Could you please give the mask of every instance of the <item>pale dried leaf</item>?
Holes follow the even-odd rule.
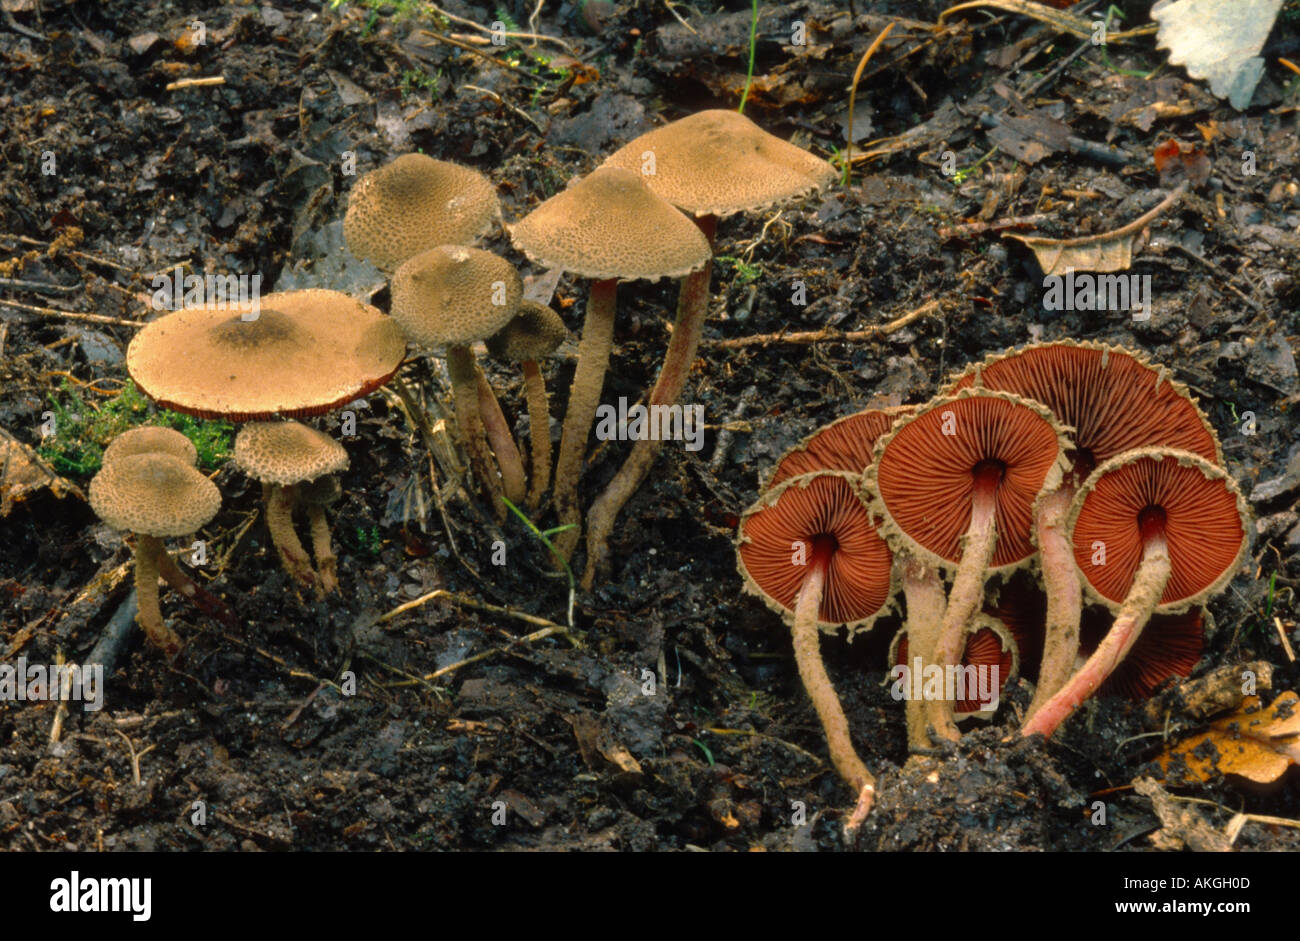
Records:
[[[1170,63],[1184,66],[1191,77],[1208,80],[1211,92],[1219,98],[1226,98],[1236,110],[1245,110],[1262,75],[1265,60],[1259,54],[1282,6],[1282,0],[1160,0],[1151,8],[1151,17],[1158,22],[1157,47],[1168,49]]]

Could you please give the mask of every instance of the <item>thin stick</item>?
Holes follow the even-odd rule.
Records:
[[[564,40],[559,38],[533,32],[515,32],[507,31],[496,35],[503,35],[508,38],[520,38],[547,41],[563,48],[572,55],[577,56],[573,46]],[[489,34],[493,34],[493,30],[473,21],[459,17],[444,10],[435,4],[428,2],[427,7],[446,20]],[[539,2],[538,9],[530,19],[530,29],[534,28],[533,23],[543,3]]]
[[[854,144],[853,125],[857,88],[864,68],[871,57],[892,30],[894,23],[890,21],[863,54],[856,68],[850,88],[846,151],[843,182],[846,187],[851,183],[852,158],[852,152]]]
[[[1278,634],[1289,662],[1293,663],[1297,660],[1293,649],[1287,634],[1279,617],[1274,616],[1273,620]]]
[[[199,87],[220,86],[225,84],[226,80],[224,76],[217,76],[213,77],[206,77],[182,79],[172,83],[168,83],[165,87],[165,91],[172,91],[192,87]]]
[[[8,307],[20,311],[37,314],[44,316],[130,327],[138,329],[146,325],[144,323],[95,314],[74,312],[26,304],[6,299],[0,299],[0,306]]]
[[[398,606],[375,620],[373,624],[381,624],[393,619],[402,614],[420,607],[433,600],[446,599],[459,605],[503,616],[529,624],[547,629],[555,629],[563,633],[572,646],[580,649],[583,645],[580,639],[566,627],[541,617],[517,610],[480,601],[465,595],[443,589],[439,589],[411,601]]]
[[[809,345],[821,342],[860,342],[875,339],[892,333],[925,316],[936,312],[940,306],[938,300],[931,300],[914,310],[888,323],[848,332],[834,330],[830,328],[813,331],[752,335],[727,339],[702,340],[700,346],[726,349],[775,344],[798,345]]]
[[[545,135],[545,129],[530,115],[520,108],[504,100],[501,95],[494,91],[470,84],[465,84],[458,87],[462,90],[470,90],[482,93],[493,99],[501,106],[513,112],[527,121],[541,134]]]
[[[540,88],[544,88],[545,84],[533,76],[526,70],[509,62],[497,58],[481,51],[468,44],[429,30],[421,29],[419,32],[439,42],[455,47],[484,59],[493,64],[514,72],[534,86]]]

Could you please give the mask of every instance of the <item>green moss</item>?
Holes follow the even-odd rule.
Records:
[[[172,428],[182,433],[195,444],[201,469],[213,470],[230,458],[234,429],[230,422],[197,419],[172,411],[155,409],[129,380],[117,395],[98,405],[88,402],[65,380],[57,394],[50,397],[50,410],[53,414],[53,434],[46,435],[38,449],[39,455],[61,474],[91,475],[100,468],[104,449],[113,438],[132,427],[154,425]]]

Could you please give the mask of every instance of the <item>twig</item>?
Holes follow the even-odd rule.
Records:
[[[738,348],[752,346],[765,346],[770,344],[809,345],[821,342],[860,342],[885,336],[925,316],[936,312],[939,307],[939,301],[931,300],[914,310],[888,323],[865,328],[861,330],[844,332],[826,328],[816,331],[754,335],[736,338],[717,340],[702,339],[701,346],[713,348]]]
[[[156,743],[150,745],[138,753],[136,751],[133,744],[128,736],[119,729],[113,729],[127,744],[129,752],[133,775],[133,783],[138,786],[142,784],[139,761],[144,755],[156,748]]]
[[[757,394],[757,385],[749,385],[742,393],[736,408],[729,417],[729,422],[718,431],[714,452],[708,463],[708,469],[716,474],[720,470],[730,448],[733,436],[731,423],[738,422]]]
[[[1036,225],[1050,218],[1049,214],[1037,213],[1026,216],[1010,217],[992,221],[964,223],[951,226],[941,226],[936,233],[943,239],[981,234],[990,231]]]
[[[112,675],[124,647],[135,627],[135,619],[138,609],[136,590],[132,588],[107,623],[95,645],[87,656],[84,665],[101,664],[105,676]]]
[[[492,98],[500,105],[512,111],[530,123],[540,134],[545,135],[546,131],[535,119],[522,109],[505,101],[501,95],[494,91],[470,84],[459,86],[459,90],[470,90],[479,92]]]
[[[73,294],[85,289],[85,284],[71,286],[6,278],[0,278],[0,287],[7,287],[19,290],[25,290],[36,293],[51,294]]]
[[[867,63],[873,54],[893,29],[894,23],[890,21],[866,50],[859,61],[854,74],[850,88],[847,134],[846,154],[843,173],[843,184],[847,186],[851,183],[852,160],[852,153],[854,146],[853,124],[857,89],[863,71]]]
[[[664,0],[664,5],[671,15],[688,31],[693,35],[698,35],[697,31],[678,13],[672,0]]]
[[[1282,643],[1284,650],[1289,662],[1293,663],[1297,660],[1288,636],[1279,617],[1275,616],[1273,619],[1275,626]]]
[[[170,83],[165,86],[164,90],[171,91],[192,87],[220,86],[225,84],[226,80],[224,76],[189,78]]]
[[[145,326],[144,322],[139,322],[95,314],[74,312],[26,304],[5,299],[0,299],[0,306],[8,307],[17,310],[44,316],[137,328]]]
[[[524,69],[514,64],[487,54],[469,44],[453,39],[448,36],[425,29],[420,29],[418,32],[442,43],[455,47],[479,57],[493,64],[514,72],[531,84],[539,88],[545,88],[545,84]]]
[[[511,32],[507,31],[503,35],[508,38],[520,38],[546,41],[559,46],[576,57],[574,47],[563,39],[533,32]],[[439,16],[449,21],[492,35],[494,31],[478,23],[452,14],[432,3],[427,3],[428,7]],[[538,2],[537,7],[529,21],[530,29],[535,29],[535,19],[542,6],[542,2]]]
[[[552,626],[515,639],[504,647],[491,649],[472,656],[456,663],[451,664],[426,675],[422,678],[426,683],[440,678],[471,664],[488,658],[497,654],[507,652],[517,644],[525,644],[535,642],[557,634],[561,634],[569,637],[568,629],[558,624]]]
[[[411,601],[398,606],[375,620],[373,624],[382,624],[434,600],[446,599],[463,606],[503,616],[546,629],[563,633],[572,646],[579,649],[583,646],[582,641],[569,628],[538,616],[477,600],[461,594],[443,589],[439,589]]]

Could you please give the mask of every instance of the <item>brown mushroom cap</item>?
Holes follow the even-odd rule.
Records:
[[[418,253],[399,266],[392,280],[392,315],[413,343],[424,348],[456,344],[467,344],[487,338],[509,323],[518,310],[523,291],[522,282],[513,265],[493,253],[478,249],[446,245]]]
[[[1193,452],[1218,464],[1222,459],[1217,436],[1183,384],[1171,380],[1166,369],[1151,366],[1141,354],[1103,343],[1064,341],[1032,345],[993,356],[970,367],[949,386],[949,391],[977,385],[1011,392],[1045,404],[1062,423],[1073,429],[1071,436],[1078,454],[1076,460],[1084,477],[1100,463],[1128,450],[1150,446],[1164,446]]]
[[[160,426],[140,426],[125,431],[111,440],[104,452],[102,460],[104,464],[128,455],[146,453],[164,453],[172,455],[192,466],[197,465],[197,450],[194,444],[183,434],[173,429]]]
[[[550,307],[528,299],[523,299],[515,316],[505,326],[486,341],[488,352],[496,359],[512,362],[538,361],[552,354],[568,335],[563,320]]]
[[[691,214],[725,216],[742,211],[762,209],[811,192],[831,183],[838,176],[833,165],[761,129],[750,119],[732,110],[707,110],[689,116],[638,137],[611,155],[602,167],[618,167],[642,174],[648,186],[663,198]]]
[[[263,482],[285,486],[313,481],[325,475],[339,473],[348,467],[348,456],[344,447],[327,434],[295,421],[280,422],[256,422],[245,425],[236,437],[234,445],[234,460],[249,476]]]
[[[837,472],[822,472],[793,478],[764,494],[741,518],[737,536],[738,566],[748,592],[762,598],[769,608],[792,618],[798,593],[811,565],[818,541],[833,540],[818,618],[823,631],[846,623],[851,631],[864,628],[884,613],[893,591],[891,549],[877,533],[868,509],[856,492],[854,475]],[[802,545],[805,564],[795,564],[796,543]]]
[[[220,509],[221,497],[217,487],[205,476],[183,460],[170,454],[154,452],[116,456],[112,462],[106,462],[89,484],[89,502],[100,519],[117,529],[159,538],[186,535],[196,531],[211,520]]]
[[[876,441],[891,428],[898,416],[910,412],[910,406],[901,408],[867,409],[838,419],[819,429],[783,455],[762,489],[769,489],[795,476],[825,470],[839,470],[860,475],[873,460]]]
[[[332,410],[384,385],[396,372],[405,355],[405,341],[397,324],[378,310],[340,292],[314,289],[271,294],[261,299],[258,318],[245,321],[240,309],[194,308],[173,312],[147,324],[132,340],[127,351],[127,371],[143,393],[163,407],[205,418],[225,417],[239,421],[320,414]]]
[[[963,555],[963,539],[970,525],[978,475],[989,467],[1002,471],[995,493],[996,542],[990,569],[1019,565],[1034,556],[1031,538],[1033,505],[1041,490],[1059,485],[1064,462],[1063,453],[1068,444],[1050,412],[1041,404],[1011,394],[970,388],[952,396],[938,397],[897,420],[892,431],[877,441],[874,464],[868,468],[863,480],[883,515],[882,529],[920,559],[946,568],[959,564]]]
[[[595,280],[679,278],[703,266],[712,257],[708,241],[693,222],[649,188],[638,173],[619,168],[601,168],[546,201],[513,226],[506,226],[515,245],[533,262]]]
[[[343,225],[344,236],[350,252],[389,272],[416,254],[439,245],[467,245],[488,231],[499,216],[499,202],[493,185],[478,171],[421,154],[406,154],[359,178],[351,193]]]
[[[1019,671],[1020,659],[1016,638],[1006,626],[986,613],[982,613],[973,618],[959,666],[998,667],[999,697],[1012,676]],[[908,665],[909,645],[905,628],[898,631],[891,642],[889,661],[895,665]],[[965,717],[981,712],[982,702],[972,697],[954,701],[954,712]]]
[[[1234,575],[1246,550],[1248,510],[1238,487],[1226,471],[1189,452],[1163,448],[1145,448],[1122,454],[1100,465],[1077,492],[1067,522],[1076,561],[1089,594],[1118,612],[1129,592],[1145,551],[1143,526],[1153,510],[1162,511],[1164,536],[1172,570],[1156,611],[1164,613],[1187,610],[1220,591]],[[1094,556],[1104,549],[1104,564],[1094,564]]]

